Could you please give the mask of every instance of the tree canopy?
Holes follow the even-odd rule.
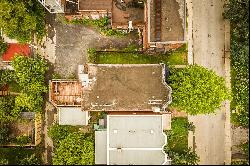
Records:
[[[62,125],[56,124],[52,126],[49,129],[48,134],[50,138],[52,138],[54,145],[58,145],[60,141],[66,138],[70,133],[76,132],[80,129],[74,126],[66,125]]]
[[[20,112],[17,110],[13,111],[13,110],[15,106],[15,97],[13,96],[6,96],[4,97],[0,97],[0,123],[5,123],[15,120],[18,116]]]
[[[75,132],[70,134],[64,139],[60,142],[59,146],[56,148],[55,153],[53,156],[53,165],[93,165],[94,163],[94,145],[93,136],[91,135],[84,134],[79,132]]]
[[[172,89],[172,102],[170,106],[175,107],[188,113],[192,115],[214,113],[216,109],[220,107],[223,101],[230,98],[228,90],[225,85],[225,80],[217,75],[214,71],[209,70],[203,67],[197,65],[193,65],[187,67],[183,69],[173,69],[169,77],[169,83]]]
[[[0,26],[3,30],[3,31],[8,37],[16,39],[20,42],[28,42],[32,40],[32,34],[36,34],[38,38],[40,38],[45,35],[45,13],[43,8],[39,3],[37,0],[0,0]]]

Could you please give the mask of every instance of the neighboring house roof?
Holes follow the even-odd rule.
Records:
[[[49,84],[50,89],[49,90],[49,100],[56,106],[81,106],[82,94],[83,91],[81,83],[77,80],[51,80]]]
[[[2,56],[2,61],[5,62],[9,62],[13,59],[16,54],[21,54],[25,56],[29,56],[31,51],[29,45],[27,44],[10,43],[9,43],[8,45],[8,49],[7,50]]]
[[[83,10],[92,11],[100,11],[102,10],[111,11],[112,7],[112,0],[79,0],[79,11],[85,11]]]
[[[59,115],[58,120],[59,118],[59,125],[88,125],[88,113],[87,111],[83,111],[81,108],[77,107],[58,107],[58,111]]]
[[[131,164],[136,165],[153,165],[168,164],[167,160],[167,156],[163,150],[166,143],[166,136],[163,132],[163,121],[162,115],[107,115],[107,131],[96,131],[96,141],[97,143],[95,149],[96,159],[95,157],[96,164],[125,165]],[[102,151],[106,147],[106,152]],[[106,155],[106,159],[102,158]]]
[[[89,92],[87,94],[86,99],[83,103],[85,110],[94,110],[117,111],[153,111],[157,107],[162,110],[170,101],[171,92],[171,88],[166,85],[165,81],[164,68],[160,64],[138,65],[99,65],[89,64],[88,66],[89,78],[92,79]]]

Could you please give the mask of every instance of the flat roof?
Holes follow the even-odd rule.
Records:
[[[166,136],[163,132],[163,126],[162,115],[107,115],[107,146],[108,144],[107,154],[108,164],[147,164],[160,165],[166,162],[167,155],[163,152],[163,148],[166,143]]]
[[[87,125],[88,123],[88,113],[87,111],[83,111],[81,108],[77,107],[58,107],[59,119],[59,125]]]
[[[102,10],[111,11],[112,7],[112,0],[79,0],[79,11],[88,10],[88,11],[92,10],[96,11],[94,10]]]
[[[169,99],[170,90],[163,82],[163,76],[162,72],[163,68],[160,64],[144,65],[102,65],[88,64],[89,73],[89,77],[93,80],[91,85],[91,89],[88,94],[88,102],[84,102],[84,106],[85,110],[93,110],[116,111],[152,111],[152,107],[162,107]]]
[[[127,116],[126,115],[122,116],[118,116],[112,115],[113,116],[109,116],[109,123],[108,127],[109,135],[109,147],[112,148],[122,147],[131,148],[138,147],[136,148],[141,148],[145,147],[150,148],[157,148],[162,147],[162,146],[165,142],[165,138],[162,132],[163,131],[162,124],[162,116],[160,115],[156,116],[158,115],[151,116],[153,115],[143,116],[145,115],[135,116],[131,115]],[[114,132],[116,131],[117,133]]]
[[[119,152],[116,150],[110,150],[109,153],[109,164],[112,165],[153,165],[162,165],[165,160],[165,154],[160,150],[123,150],[120,152]]]
[[[95,164],[107,164],[107,131],[95,131]]]
[[[181,42],[185,41],[186,19],[186,11],[185,0],[148,0],[148,8],[149,12],[148,19],[149,29],[148,27],[149,35],[149,41],[152,42]],[[155,10],[155,8],[159,9],[160,10]]]

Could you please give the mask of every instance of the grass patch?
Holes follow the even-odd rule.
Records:
[[[87,52],[89,53],[89,57],[88,59],[90,63],[103,64],[156,64],[163,63],[173,65],[184,65],[188,63],[185,60],[186,55],[185,52],[181,51],[176,51],[168,52],[165,54],[156,54],[150,55],[145,53],[141,53],[136,51],[123,51],[105,52],[99,51],[101,52],[97,52],[93,49],[91,49]],[[127,48],[130,49],[132,48]]]
[[[166,133],[168,137],[168,147],[176,152],[182,152],[183,150],[188,148],[188,119],[183,117],[179,117],[177,118],[173,118],[171,124],[171,130],[166,132]]]
[[[123,31],[115,30],[111,28],[111,26],[110,19],[107,17],[102,17],[104,18],[96,19],[97,20],[91,19],[84,19],[86,18],[78,19],[73,19],[70,21],[66,19],[66,20],[63,21],[68,24],[78,24],[86,26],[92,27],[100,31],[100,33],[106,36],[111,36],[122,37],[127,35],[128,34]]]

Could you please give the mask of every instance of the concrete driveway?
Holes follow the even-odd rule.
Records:
[[[225,77],[225,60],[224,56],[225,36],[225,22],[222,15],[223,11],[224,0],[187,0],[188,6],[187,4],[188,9],[189,21],[191,21],[192,29],[189,34],[192,38],[193,63],[206,67],[215,71],[219,75]],[[208,115],[188,116],[189,121],[194,123],[196,127],[195,132],[195,142],[196,144],[195,149],[197,153],[200,157],[200,164],[211,165],[225,164],[230,164],[231,155],[230,146],[230,110],[229,104],[227,101],[225,106],[224,104],[220,109],[216,111],[216,114]],[[193,141],[189,141],[190,144]]]

